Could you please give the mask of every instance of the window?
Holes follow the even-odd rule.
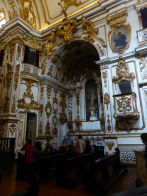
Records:
[[[119,89],[119,94],[128,94],[132,93],[131,87],[131,83],[129,81],[123,80],[125,81],[122,81],[118,83]]]
[[[6,23],[5,16],[4,17],[4,12],[0,11],[0,27],[1,29],[2,25]]]
[[[4,51],[5,50],[0,50],[0,67],[1,67],[3,63]]]
[[[147,28],[147,8],[142,9],[140,10],[141,14],[142,24],[143,29],[146,28]]]
[[[24,59],[24,63],[32,64],[33,65],[39,67],[39,51],[26,46],[25,47],[25,52]]]

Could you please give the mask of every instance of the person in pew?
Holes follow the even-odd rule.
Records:
[[[69,136],[65,135],[62,141],[62,143],[60,147],[61,150],[64,151],[68,151],[70,146],[72,145],[72,143],[70,139],[69,135],[67,135]]]
[[[84,153],[85,149],[85,144],[84,140],[83,140],[81,135],[79,135],[76,141],[75,148],[76,153]]]
[[[90,140],[87,138],[86,137],[85,144],[85,153],[90,153],[92,151],[92,147],[90,143]]]
[[[46,148],[45,148],[44,152],[53,152],[54,150],[50,142],[50,139],[48,139],[46,144]]]
[[[34,164],[35,159],[34,161],[34,156],[36,149],[32,146],[32,142],[31,140],[27,140],[27,143],[22,147],[21,151],[24,151],[25,152],[24,157],[24,163],[23,161],[24,171],[23,169],[24,173],[24,177],[28,177],[33,174]]]
[[[42,149],[41,144],[38,140],[35,144],[34,158],[34,161],[37,161],[39,159],[40,155],[40,154],[42,151]]]

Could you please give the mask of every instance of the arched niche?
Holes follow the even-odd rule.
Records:
[[[77,128],[76,122],[80,120],[81,121],[99,121],[101,114],[103,106],[102,105],[102,97],[101,80],[100,67],[94,62],[100,60],[99,54],[97,48],[91,43],[87,41],[83,40],[76,40],[69,43],[64,44],[51,58],[47,70],[47,74],[50,70],[50,75],[48,75],[58,82],[57,86],[59,83],[65,86],[67,91],[67,102],[66,100],[67,106],[67,120],[70,120],[68,115],[72,113],[72,117],[71,118],[74,124],[72,128],[76,130]],[[93,80],[93,85],[95,89],[94,93],[96,97],[96,119],[90,119],[86,118],[86,96],[85,98],[86,93],[85,88],[86,84],[89,80]],[[97,125],[96,129],[101,129],[101,127]],[[68,98],[71,96],[72,94],[72,98]],[[99,124],[100,126],[100,121]]]
[[[99,113],[98,102],[98,98],[97,85],[95,80],[94,79],[90,79],[86,82],[85,87],[85,97],[86,113],[86,121],[93,120],[98,120],[99,118]]]
[[[96,73],[92,72],[93,73],[86,74],[82,77],[80,81],[81,87],[81,91],[80,98],[81,100],[80,104],[81,112],[81,120],[84,121],[99,121],[101,117],[102,108],[102,90],[101,79],[101,75],[99,74],[97,75]],[[94,94],[95,113],[94,111],[95,115],[93,116],[94,115],[90,115],[90,106],[91,94]],[[89,117],[91,116],[91,118]]]
[[[54,54],[50,59],[47,66],[46,72],[47,76],[51,74],[48,72],[52,72],[51,78],[52,77],[65,84],[71,84],[71,83],[80,81],[81,77],[82,77],[81,72],[83,72],[83,76],[87,71],[88,73],[87,65],[85,67],[85,63],[90,65],[90,69],[93,67],[91,67],[92,65],[95,70],[97,66],[94,62],[100,60],[100,59],[97,46],[93,43],[83,40],[74,40],[70,42],[63,45],[58,48]],[[64,81],[62,80],[62,76],[65,76]],[[83,62],[84,59],[84,63],[82,65],[81,61]],[[91,64],[92,61],[93,63]]]

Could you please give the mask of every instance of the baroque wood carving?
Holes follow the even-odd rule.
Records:
[[[113,83],[118,83],[124,80],[130,81],[130,82],[134,80],[135,76],[135,74],[133,73],[129,73],[129,69],[125,61],[121,56],[118,61],[118,68],[116,68],[116,74],[117,76],[112,78]]]

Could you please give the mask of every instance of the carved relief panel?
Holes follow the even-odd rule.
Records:
[[[105,129],[106,133],[112,133],[113,131],[112,123],[111,118],[111,110],[110,99],[111,101],[110,92],[110,86],[109,82],[110,78],[110,71],[108,66],[106,65],[102,66],[101,67],[102,83],[103,89],[103,103],[104,111],[103,116]]]
[[[113,88],[114,108],[114,117],[116,121],[115,128],[121,130],[125,129],[127,130],[134,129],[138,129],[142,127],[143,125],[142,116],[141,101],[140,103],[138,92],[139,94],[138,86],[136,78],[136,72],[135,65],[133,61],[126,63],[125,59],[121,57],[120,57],[116,66],[112,67],[112,76]]]
[[[31,109],[38,110],[39,108],[38,99],[37,101],[38,91],[38,81],[36,81],[32,79],[26,78],[22,78],[22,81],[25,81],[25,83],[21,83],[20,86],[22,86],[20,93],[20,99],[18,101],[18,108],[20,108],[25,109],[28,113],[30,110]],[[25,89],[25,91],[23,90]],[[24,87],[25,85],[25,88]]]
[[[117,138],[113,138],[109,137],[111,138],[104,137],[105,141],[105,154],[107,155],[111,155],[115,153],[115,148],[117,148]]]

